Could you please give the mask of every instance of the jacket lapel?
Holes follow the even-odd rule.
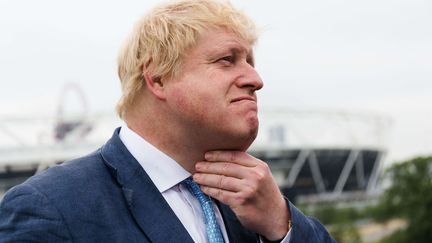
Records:
[[[189,234],[156,187],[141,166],[129,152],[118,137],[119,127],[114,133],[113,137],[101,148],[102,157],[110,172],[117,181],[122,190],[130,212],[142,230],[151,242],[177,242],[194,243]]]

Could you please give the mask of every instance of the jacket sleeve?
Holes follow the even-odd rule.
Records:
[[[59,211],[46,196],[39,192],[34,188],[28,185],[22,184],[10,190],[4,197],[0,205],[0,242],[73,242],[66,224]]]
[[[331,243],[336,242],[329,234],[323,225],[317,220],[311,217],[306,216],[299,210],[290,202],[288,202],[291,214],[292,226],[290,233],[289,242],[298,242],[321,243]]]

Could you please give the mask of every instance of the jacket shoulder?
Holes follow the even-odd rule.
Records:
[[[58,208],[54,205],[48,197],[40,192],[30,185],[23,184],[11,189],[4,197],[0,205],[0,242],[70,242],[71,238],[70,230]]]
[[[41,192],[52,195],[53,194],[61,194],[65,193],[69,194],[75,190],[78,189],[82,190],[84,188],[79,188],[79,185],[84,185],[88,186],[98,181],[96,180],[90,180],[90,178],[97,179],[102,179],[106,177],[107,171],[103,162],[103,160],[100,154],[100,150],[96,151],[83,157],[64,162],[60,165],[56,165],[38,174],[31,177],[22,184],[17,186],[18,187],[24,185],[32,187]]]
[[[23,183],[14,187],[7,192],[0,204],[0,242],[8,242],[16,240],[24,242],[68,242],[77,237],[90,237],[86,232],[90,230],[95,230],[102,221],[111,222],[112,218],[104,219],[113,214],[113,209],[123,209],[125,204],[121,199],[121,190],[116,184],[106,167],[99,150],[80,158],[64,162],[28,179]]]

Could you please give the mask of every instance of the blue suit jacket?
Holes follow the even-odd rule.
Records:
[[[128,151],[119,138],[117,129],[111,139],[102,147],[90,155],[55,166],[40,174],[32,177],[22,184],[11,189],[4,197],[0,205],[0,242],[144,242],[153,242],[168,243],[173,242],[190,243],[194,242],[184,227],[141,166]],[[333,242],[322,225],[317,220],[306,217],[290,203],[293,225],[291,236],[291,242]],[[223,217],[231,243],[258,242],[257,235],[243,227],[228,206],[218,203]]]

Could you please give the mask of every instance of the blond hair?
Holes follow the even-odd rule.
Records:
[[[121,83],[122,95],[117,105],[117,111],[120,117],[124,118],[126,112],[133,104],[141,90],[146,87],[143,72],[144,64],[152,76],[157,78],[174,77],[178,74],[181,64],[182,58],[196,43],[201,34],[210,29],[222,29],[233,32],[253,45],[258,37],[254,22],[246,15],[232,6],[228,1],[216,0],[181,0],[173,1],[160,5],[153,9],[140,20],[136,24],[134,29],[120,53],[118,60],[118,73]]]

